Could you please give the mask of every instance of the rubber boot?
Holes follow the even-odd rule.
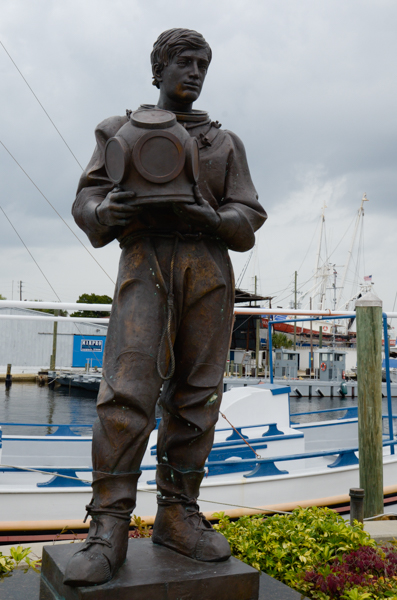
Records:
[[[93,472],[93,498],[90,505],[86,506],[87,512],[92,517],[88,535],[82,547],[71,557],[65,571],[64,584],[72,586],[82,586],[99,585],[110,580],[125,561],[128,547],[128,536],[131,513],[135,507],[137,482],[141,473],[133,473],[117,475]]]
[[[211,524],[200,511],[197,502],[200,484],[205,471],[180,471],[168,465],[160,464],[157,467],[158,498],[158,509],[153,529],[152,541],[193,559],[206,562],[218,562],[227,560],[231,554],[229,543],[223,535],[213,529]]]

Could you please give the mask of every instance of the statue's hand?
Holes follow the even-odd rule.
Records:
[[[130,203],[136,195],[134,192],[126,192],[116,191],[117,189],[109,192],[101,204],[96,207],[96,215],[98,220],[101,225],[112,226],[124,226],[129,223],[134,216],[142,210],[142,207],[138,206],[134,206]]]
[[[174,204],[173,209],[176,214],[189,224],[202,226],[204,231],[213,232],[217,229],[220,223],[220,218],[216,211],[211,206],[203,197],[200,192],[197,184],[193,187],[196,203],[194,204],[187,204],[183,203],[179,204]]]

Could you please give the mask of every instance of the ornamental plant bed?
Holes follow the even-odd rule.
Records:
[[[295,509],[292,514],[267,517],[243,517],[234,523],[222,513],[215,515],[220,521],[215,527],[228,539],[235,557],[283,582],[303,595],[318,600],[366,600],[382,598],[397,598],[397,550],[394,546],[379,547],[363,529],[362,525],[356,522],[353,527],[332,509],[312,507]]]

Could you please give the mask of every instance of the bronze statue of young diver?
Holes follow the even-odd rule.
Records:
[[[153,531],[153,541],[200,561],[223,561],[231,555],[226,538],[215,531],[199,511],[197,500],[205,462],[211,449],[222,396],[222,382],[233,322],[234,280],[228,249],[243,252],[255,245],[254,233],[267,219],[250,177],[243,144],[237,136],[211,121],[207,113],[191,109],[194,101],[199,97],[212,56],[211,49],[200,33],[184,29],[173,29],[160,34],[151,54],[153,83],[161,91],[157,107],[143,105],[140,111],[169,111],[198,143],[199,175],[189,188],[193,201],[141,203],[132,188],[126,190],[112,182],[105,166],[105,147],[134,116],[137,125],[142,113],[106,119],[96,129],[97,145],[92,158],[80,181],[72,212],[76,222],[87,234],[94,247],[101,247],[118,238],[122,250],[106,345],[102,379],[97,402],[98,418],[93,429],[93,499],[86,509],[92,520],[86,543],[69,561],[64,583],[75,586],[100,584],[112,578],[126,557],[130,516],[135,506],[140,467],[150,433],[155,425],[155,407],[161,390],[162,419],[159,428],[157,450],[158,510]]]

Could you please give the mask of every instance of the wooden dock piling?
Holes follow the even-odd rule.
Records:
[[[50,370],[55,371],[56,367],[56,362],[57,342],[58,322],[54,320],[53,327],[53,343],[52,354],[50,360]],[[54,310],[54,315],[57,316],[59,315],[59,310]]]
[[[364,518],[383,513],[383,478],[382,413],[382,367],[381,363],[382,339],[382,301],[370,291],[356,302],[357,326],[357,369],[358,391],[358,423],[360,488],[365,490],[364,505]]]
[[[7,371],[5,381],[5,386],[6,390],[10,389],[10,388],[12,384],[12,377],[11,370],[12,366],[11,364],[7,364]]]

